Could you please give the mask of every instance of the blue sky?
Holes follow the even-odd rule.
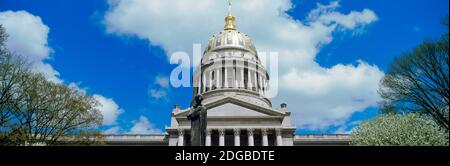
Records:
[[[48,40],[48,46],[52,50],[49,56],[44,61],[60,73],[59,78],[66,84],[75,83],[91,94],[99,94],[114,101],[123,113],[119,114],[114,124],[103,126],[105,130],[114,127],[119,127],[121,132],[127,132],[141,122],[141,117],[145,117],[151,128],[163,130],[165,125],[169,125],[171,111],[174,104],[179,103],[182,107],[186,107],[190,104],[192,88],[181,88],[165,87],[162,83],[155,82],[156,78],[168,76],[176,65],[169,64],[166,54],[172,50],[163,47],[165,41],[141,36],[132,32],[124,33],[123,29],[108,31],[108,26],[114,26],[105,21],[105,16],[112,7],[107,1],[99,0],[79,0],[75,1],[59,0],[46,1],[12,0],[0,0],[0,12],[11,11],[15,12],[23,10],[42,19],[42,23],[49,27]],[[380,0],[369,0],[363,1],[341,0],[337,11],[344,14],[365,9],[369,9],[375,13],[378,19],[366,25],[362,28],[342,31],[336,30],[331,33],[333,40],[324,44],[314,56],[314,60],[323,68],[331,68],[337,64],[346,64],[358,66],[357,60],[363,60],[372,66],[376,66],[383,72],[387,71],[389,63],[397,56],[403,52],[411,49],[425,39],[435,39],[448,30],[439,23],[448,12],[448,0],[398,0],[394,1]],[[306,127],[298,129],[297,133],[333,133],[339,130],[349,130],[361,120],[370,118],[376,115],[378,110],[371,105],[354,112],[342,120],[325,127],[311,128]],[[333,1],[292,0],[292,7],[286,13],[294,20],[301,22],[308,22],[307,18],[311,11],[317,8],[317,3],[326,5]],[[151,89],[162,90],[167,94],[159,98],[152,97],[150,93]],[[239,22],[239,18],[245,16],[237,16],[239,25],[246,27],[245,22]],[[251,30],[244,31],[252,37],[261,38],[257,35],[252,36]],[[149,24],[161,24],[149,18]],[[205,42],[209,38],[199,38],[197,42]],[[220,11],[226,11],[226,2],[224,4]],[[213,34],[208,31],[204,31],[206,37]],[[221,27],[217,27],[213,33],[221,31]],[[161,30],[170,33],[171,28],[167,26],[167,30]],[[278,99],[274,101],[274,106],[279,105]],[[195,24],[200,27],[210,25]],[[173,40],[177,40],[177,36],[173,36]]]

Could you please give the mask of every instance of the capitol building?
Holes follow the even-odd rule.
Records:
[[[223,30],[210,38],[200,63],[193,77],[194,88],[193,96],[199,94],[203,96],[203,104],[207,110],[207,119],[206,146],[290,146],[313,145],[349,145],[351,139],[345,134],[295,134],[296,127],[291,122],[291,114],[285,102],[275,109],[270,100],[266,97],[270,88],[269,82],[270,76],[260,61],[256,48],[249,36],[237,30],[235,23],[236,18],[231,13],[231,6],[225,20],[225,25]],[[106,145],[137,145],[170,146],[190,146],[190,121],[186,118],[190,108],[182,108],[175,104],[171,114],[171,123],[166,128],[165,134],[140,135],[105,135],[105,141]]]

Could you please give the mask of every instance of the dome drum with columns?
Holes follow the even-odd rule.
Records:
[[[293,144],[295,127],[291,125],[291,115],[285,103],[280,109],[274,109],[270,100],[266,97],[269,89],[269,76],[258,57],[256,49],[250,38],[245,34],[238,31],[235,25],[235,17],[231,15],[231,9],[225,19],[225,26],[223,31],[213,36],[209,41],[202,58],[201,63],[194,74],[193,81],[195,86],[193,95],[201,94],[204,97],[203,104],[207,109],[208,115],[207,119],[208,123],[206,141],[206,146],[292,146]],[[168,141],[170,146],[182,146],[189,145],[190,121],[185,118],[190,108],[182,109],[177,105],[173,110],[171,118],[171,126],[166,128],[169,135]]]

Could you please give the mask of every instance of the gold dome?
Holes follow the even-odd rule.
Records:
[[[228,15],[225,19],[226,25],[225,23],[224,30],[236,30],[235,19],[235,17],[231,15]]]
[[[236,30],[235,22],[235,18],[236,17],[232,16],[231,11],[231,7],[232,5],[230,0],[228,0],[228,6],[229,4],[228,8],[229,6],[228,10],[228,14],[226,18],[225,19],[226,25],[225,23],[224,30]]]
[[[220,34],[213,35],[211,39],[209,40],[207,48],[205,49],[205,53],[211,51],[213,51],[226,48],[234,48],[243,49],[251,52],[255,54],[256,54],[256,49],[253,43],[249,37],[245,34],[241,32],[237,31],[237,29],[235,23],[236,19],[231,13],[231,2],[229,2],[229,9],[228,14],[225,18],[225,22],[224,31],[220,32],[218,33]]]

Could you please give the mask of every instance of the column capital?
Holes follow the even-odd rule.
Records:
[[[240,129],[238,128],[234,128],[233,131],[235,136],[240,135]]]
[[[211,128],[207,128],[206,131],[206,135],[211,135],[212,131],[212,129]]]
[[[219,146],[225,146],[225,129],[221,128],[218,129],[219,133]]]
[[[267,132],[269,130],[267,128],[263,128],[261,129],[261,133],[263,136],[267,136]]]
[[[268,146],[268,135],[267,130],[269,129],[265,128],[263,128],[261,129],[262,137],[262,145],[264,146]]]
[[[218,129],[219,133],[220,136],[224,136],[225,134],[225,129],[224,128],[220,128]]]
[[[275,132],[277,136],[281,135],[282,131],[281,128],[275,128]]]
[[[183,136],[184,134],[184,129],[179,128],[178,130],[177,128],[178,134],[179,136]]]
[[[252,128],[247,128],[247,132],[249,136],[253,136],[254,132],[254,129]]]

